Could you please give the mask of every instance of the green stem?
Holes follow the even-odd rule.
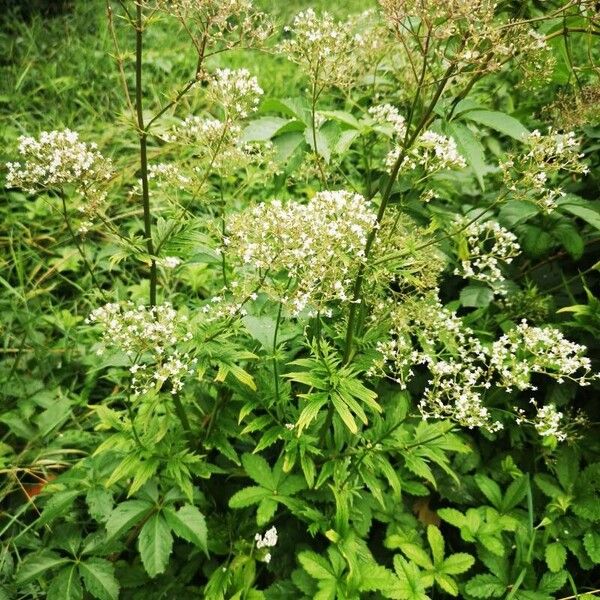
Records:
[[[173,400],[175,411],[179,420],[181,423],[184,431],[189,442],[192,443],[193,438],[191,426],[186,412],[180,399],[177,395],[173,395]]]
[[[143,19],[142,4],[136,3],[136,47],[135,78],[136,84],[135,103],[140,149],[140,175],[142,186],[142,195],[144,222],[144,232],[146,240],[146,248],[151,260],[149,279],[150,286],[149,299],[150,306],[155,306],[157,297],[157,280],[158,276],[152,237],[152,219],[150,205],[148,174],[147,139],[148,134],[144,124],[143,107],[142,68],[143,36]]]

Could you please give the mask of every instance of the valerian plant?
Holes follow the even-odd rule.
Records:
[[[599,562],[600,447],[591,432],[598,412],[586,401],[598,378],[588,346],[598,344],[587,277],[595,277],[600,211],[589,195],[598,172],[597,118],[590,101],[598,84],[597,3],[584,0],[539,3],[477,0],[387,0],[345,20],[308,7],[282,26],[247,0],[107,0],[107,25],[122,89],[123,146],[115,153],[68,129],[23,136],[7,169],[6,186],[45,199],[60,212],[85,267],[87,316],[77,322],[87,374],[77,408],[85,418],[81,459],[44,467],[44,488],[2,525],[8,540],[2,563],[5,597],[77,600],[81,598],[334,599],[505,598],[527,600],[580,597],[594,586],[590,570]],[[152,32],[168,26],[186,38],[194,51],[188,79],[150,95],[152,72],[145,59]],[[260,53],[276,54],[285,71],[297,70],[303,93],[290,97],[269,97],[253,67]],[[512,86],[526,99],[533,89],[547,99],[544,121],[529,101],[518,111],[505,97]],[[558,261],[582,261],[577,277],[538,275],[538,270]],[[585,109],[578,120],[564,115],[568,85]],[[3,421],[17,438],[26,430],[17,407]],[[99,270],[99,250],[110,254],[110,269]]]

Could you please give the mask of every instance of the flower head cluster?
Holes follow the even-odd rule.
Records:
[[[277,544],[278,540],[277,530],[275,526],[266,531],[263,537],[258,533],[255,534],[256,548],[259,550],[267,548],[272,548]],[[266,563],[269,563],[271,559],[271,554],[267,551],[263,553],[261,560]]]
[[[7,187],[19,187],[30,193],[42,188],[56,188],[74,184],[79,189],[84,190],[96,183],[110,179],[112,172],[110,160],[103,157],[94,143],[89,144],[81,141],[77,132],[66,129],[59,131],[42,132],[38,138],[23,136],[19,138],[18,151],[25,161],[8,163]]]
[[[257,78],[251,75],[247,69],[234,69],[224,68],[216,70],[209,80],[207,91],[207,98],[211,101],[220,105],[225,110],[228,120],[236,120],[246,118],[257,109],[260,98],[263,94],[263,89],[259,86]]]
[[[581,174],[587,174],[590,170],[581,160],[584,155],[580,153],[578,140],[573,132],[562,134],[554,133],[551,128],[547,135],[543,135],[537,130],[527,135],[524,141],[528,149],[525,154],[518,156],[510,156],[508,160],[501,165],[505,182],[515,197],[535,202],[543,211],[550,212],[556,208],[557,200],[566,194],[560,187],[552,183],[553,176],[562,171]]]
[[[100,325],[102,329],[101,346],[97,354],[103,354],[108,347],[123,352],[133,363],[130,368],[132,389],[135,395],[145,394],[152,390],[160,390],[164,383],[169,379],[173,395],[181,390],[185,379],[192,371],[193,361],[189,354],[180,350],[182,344],[191,340],[192,336],[188,328],[187,318],[180,314],[168,303],[148,308],[142,305],[136,306],[132,301],[123,305],[116,303],[110,303],[96,309],[87,318],[86,323]]]
[[[489,346],[483,344],[456,314],[443,307],[437,298],[430,296],[422,299],[413,299],[398,305],[391,315],[392,325],[388,340],[380,342],[376,345],[381,357],[374,362],[370,371],[371,375],[388,372],[403,388],[413,376],[416,367],[426,368],[430,376],[418,408],[425,417],[450,418],[467,427],[482,427],[492,431],[500,430],[503,424],[494,420],[484,402],[486,391],[494,387],[512,390],[535,389],[531,382],[531,374],[540,373],[555,377],[560,383],[567,377],[585,386],[592,378],[590,360],[584,356],[585,348],[567,340],[558,329],[530,327],[525,321]],[[549,430],[551,409],[539,410],[540,418],[533,423],[538,431]],[[523,415],[517,410],[518,419]]]
[[[363,260],[367,237],[376,224],[376,215],[370,203],[358,194],[341,190],[317,193],[307,204],[291,203],[285,204],[277,200],[257,205],[232,217],[227,224],[228,234],[224,241],[226,253],[236,256],[246,268],[252,282],[269,278],[274,285],[277,276],[287,276],[290,282],[277,291],[273,288],[272,293],[297,315],[307,307],[322,308],[327,302],[335,300],[346,302],[350,300],[349,288],[355,270]]]
[[[585,356],[586,347],[567,340],[559,330],[551,327],[532,327],[524,320],[492,344],[491,355],[491,366],[498,372],[502,387],[524,390],[533,388],[530,379],[532,373],[541,373],[556,378],[560,384],[567,378],[586,386],[591,378],[591,360]]]
[[[514,234],[501,226],[495,221],[470,223],[464,232],[466,239],[468,256],[462,259],[460,267],[455,270],[455,274],[465,277],[492,284],[504,282],[504,277],[501,270],[501,263],[509,264],[520,252],[520,247]]]
[[[568,92],[560,92],[556,100],[544,110],[561,129],[572,129],[588,124],[592,124],[600,121],[600,85],[595,84],[584,86]]]
[[[414,145],[407,153],[402,162],[402,169],[411,170],[422,168],[426,173],[431,174],[439,171],[456,168],[460,169],[466,167],[466,161],[460,154],[454,139],[428,130],[421,134]],[[386,165],[389,169],[394,166],[402,152],[401,148],[397,147],[390,151],[386,158]]]
[[[285,31],[290,37],[282,42],[279,48],[289,59],[303,67],[308,74],[315,88],[321,89],[328,86],[347,86],[355,80],[358,68],[364,61],[365,54],[378,46],[378,39],[371,27],[352,19],[345,22],[336,21],[332,15],[325,11],[320,15],[310,8],[297,14],[293,20],[291,27],[286,27]],[[366,12],[363,16],[366,20],[369,16]]]
[[[144,4],[156,9],[174,17],[185,25],[184,29],[192,38],[199,52],[202,48],[202,42],[209,47],[217,47],[227,49],[239,46],[242,42],[247,46],[251,45],[258,46],[262,45],[269,35],[271,28],[265,14],[256,10],[251,0],[141,0]]]
[[[566,440],[568,436],[563,424],[564,416],[562,412],[557,410],[554,404],[550,404],[539,406],[535,400],[531,398],[530,402],[536,410],[536,414],[531,418],[527,418],[525,409],[515,407],[517,415],[516,424],[527,423],[533,425],[538,434],[542,437],[548,437],[553,436],[559,442]]]
[[[368,111],[370,115],[377,124],[385,126],[391,126],[391,136],[401,139],[406,135],[406,123],[404,117],[399,112],[397,108],[389,104],[373,105]]]
[[[170,163],[158,163],[148,165],[148,180],[156,180],[158,187],[169,186],[183,189],[192,181],[189,177],[183,174],[177,165]]]

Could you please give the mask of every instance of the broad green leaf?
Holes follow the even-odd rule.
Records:
[[[186,504],[180,508],[177,512],[170,508],[163,509],[162,513],[174,533],[178,536],[195,545],[208,555],[207,540],[207,528],[205,518],[198,508],[192,505]]]
[[[117,600],[119,596],[119,584],[114,573],[114,565],[107,560],[101,558],[93,557],[85,561],[79,563],[79,572],[82,578],[86,588],[90,594],[99,600]]]
[[[506,593],[507,589],[506,585],[501,582],[498,578],[490,574],[482,574],[474,577],[467,583],[465,589],[469,595],[486,600],[493,597],[501,597]]]
[[[538,591],[548,594],[553,594],[563,588],[567,580],[567,575],[566,571],[561,571],[556,573],[545,573],[540,580],[538,587]]]
[[[501,508],[502,512],[508,512],[520,504],[526,498],[529,481],[526,476],[521,476],[515,480],[508,486],[501,504]]]
[[[547,545],[545,549],[545,557],[549,570],[556,573],[562,569],[566,561],[566,549],[560,542],[554,542]]]
[[[534,217],[539,213],[539,209],[533,204],[529,202],[514,200],[509,200],[500,208],[499,215],[499,222],[506,227],[513,227],[513,226],[524,222]]]
[[[61,570],[52,581],[48,589],[46,600],[83,600],[83,590],[78,573],[77,566],[73,564]]]
[[[229,507],[235,509],[244,508],[262,501],[262,500],[271,496],[271,492],[263,487],[253,486],[249,486],[235,493],[229,500]]]
[[[440,569],[444,574],[455,575],[461,574],[469,570],[473,565],[475,561],[474,557],[466,553],[455,553],[445,559]]]
[[[164,572],[168,563],[173,544],[173,538],[169,526],[163,517],[159,514],[154,514],[150,518],[144,525],[141,530],[138,539],[138,546],[143,565],[148,575],[152,578],[159,574]]]
[[[445,124],[444,128],[447,135],[453,138],[456,143],[459,152],[464,158],[473,171],[478,182],[483,191],[485,187],[483,176],[486,172],[485,155],[483,147],[480,142],[470,130],[464,125],[460,123],[453,122]]]
[[[356,129],[360,129],[360,124],[358,120],[350,113],[344,111],[335,110],[331,111],[319,111],[319,114],[329,119],[337,121],[345,124]]]
[[[271,490],[276,488],[277,484],[268,462],[261,456],[257,454],[244,454],[242,457],[242,463],[248,476],[259,485]]]
[[[130,500],[117,505],[111,513],[106,524],[107,534],[109,539],[115,538],[123,534],[149,514],[153,507],[150,502],[139,500]]]
[[[291,120],[273,116],[265,116],[252,121],[248,124],[242,133],[241,138],[241,142],[267,141],[274,137],[284,126],[291,122]]]
[[[263,346],[263,348],[269,352],[273,352],[274,348],[273,343],[277,326],[275,319],[269,316],[255,316],[247,315],[241,320],[249,334]]]
[[[277,509],[277,502],[270,498],[264,498],[259,504],[257,510],[256,518],[258,526],[266,525],[273,517]]]
[[[16,577],[16,582],[21,585],[25,584],[38,577],[50,569],[54,569],[69,562],[69,560],[50,550],[43,550],[37,553],[28,555],[19,566]]]
[[[487,287],[479,285],[467,285],[460,293],[460,302],[464,307],[485,308],[493,301],[494,293]]]
[[[90,488],[86,494],[86,503],[90,514],[97,522],[106,522],[113,508],[113,497],[109,490],[99,486]]]
[[[592,561],[596,564],[600,564],[600,532],[596,531],[588,531],[584,536],[583,540],[583,544],[588,555]]]
[[[502,112],[485,110],[472,110],[464,113],[463,117],[470,120],[483,125],[520,141],[524,141],[524,137],[530,132],[518,120]]]
[[[336,576],[331,566],[327,560],[321,556],[311,551],[303,551],[298,554],[298,560],[307,573],[317,580],[322,580],[335,579]]]
[[[39,518],[36,523],[37,526],[45,525],[49,523],[57,517],[62,516],[68,512],[75,499],[82,493],[76,490],[70,490],[68,491],[54,492],[47,502]]]
[[[555,480],[551,477],[547,475],[543,474],[536,474],[534,477],[534,481],[536,484],[544,494],[551,498],[555,498],[561,496],[563,493],[562,489],[558,486]]]
[[[437,511],[440,518],[452,525],[460,529],[464,527],[466,523],[466,519],[464,515],[457,510],[452,508],[442,508]]]
[[[560,212],[567,212],[580,218],[596,229],[600,231],[600,203],[595,203],[573,195],[568,195],[557,202]]]

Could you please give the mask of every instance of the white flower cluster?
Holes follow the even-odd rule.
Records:
[[[538,373],[549,375],[561,382],[568,378],[585,386],[592,378],[590,360],[584,356],[585,347],[569,342],[558,329],[532,327],[523,322],[489,346],[483,344],[456,314],[444,308],[436,297],[421,299],[399,304],[392,314],[392,327],[388,340],[377,344],[380,357],[369,370],[369,375],[388,372],[404,388],[414,374],[414,368],[419,365],[426,367],[430,375],[419,407],[424,417],[450,418],[467,427],[481,427],[491,431],[502,430],[502,424],[494,420],[484,403],[486,391],[494,387],[512,390],[535,389],[531,382],[531,374]],[[539,410],[539,419],[533,422],[538,431],[549,430],[551,409]],[[522,419],[523,415],[517,410],[517,417]]]
[[[550,129],[547,135],[542,135],[537,129],[525,137],[524,141],[529,151],[520,156],[510,156],[508,160],[501,164],[505,183],[513,193],[515,197],[535,202],[545,212],[550,212],[556,208],[557,200],[566,195],[560,186],[553,185],[551,181],[552,177],[562,171],[578,174],[589,174],[589,169],[581,160],[584,155],[580,153],[579,144],[574,132],[570,132],[563,134],[557,134]]]
[[[270,291],[296,316],[306,308],[321,309],[331,300],[351,301],[349,289],[356,269],[363,260],[367,236],[378,223],[371,203],[358,194],[340,190],[319,192],[306,204],[291,202],[286,204],[277,200],[267,203],[261,203],[230,218],[227,227],[228,235],[223,241],[228,254],[236,256],[249,272],[253,288],[258,281],[269,278],[274,287]],[[286,274],[290,283],[277,290],[276,276]]]
[[[244,119],[257,109],[260,98],[264,93],[263,89],[259,86],[257,78],[251,75],[247,69],[233,69],[225,68],[216,70],[210,79],[207,91],[207,98],[212,101],[222,106],[226,113],[228,120]]]
[[[392,129],[392,136],[401,139],[405,138],[406,132],[406,123],[404,117],[399,112],[397,108],[389,104],[382,104],[370,107],[368,112],[375,122],[381,125],[391,125]]]
[[[291,36],[279,45],[279,49],[293,62],[303,67],[308,74],[315,88],[321,89],[328,86],[347,86],[355,79],[357,70],[364,61],[365,54],[379,45],[373,29],[364,23],[359,27],[358,21],[351,19],[345,22],[336,21],[330,13],[324,11],[319,15],[311,7],[295,15],[291,27],[286,27],[284,31]],[[363,22],[370,16],[365,12]]]
[[[278,537],[277,530],[275,525],[265,532],[264,536],[262,536],[258,533],[256,533],[255,538],[256,544],[256,548],[260,550],[266,548],[271,548],[275,546],[278,541]],[[269,563],[271,560],[271,554],[267,550],[263,555],[261,560],[266,563]]]
[[[89,324],[96,324],[102,327],[101,346],[97,354],[102,355],[108,347],[124,352],[133,363],[129,370],[132,375],[131,385],[134,395],[141,395],[153,390],[160,390],[164,383],[169,380],[172,394],[179,392],[183,387],[185,378],[193,371],[194,361],[187,352],[181,352],[180,345],[193,339],[188,327],[187,318],[181,315],[168,303],[149,308],[142,305],[137,306],[130,301],[123,305],[116,303],[109,303],[94,310],[85,321]]]
[[[412,148],[406,154],[403,160],[401,169],[412,170],[421,167],[428,175],[439,171],[456,168],[460,169],[466,167],[466,160],[460,155],[455,140],[429,130],[419,136]],[[398,146],[389,152],[385,161],[387,167],[391,169],[395,165],[402,151]]]
[[[18,187],[32,193],[41,188],[57,188],[72,184],[83,191],[96,183],[110,179],[112,172],[110,160],[103,157],[94,143],[88,144],[79,140],[79,133],[66,129],[59,131],[42,132],[38,139],[24,135],[19,138],[18,150],[25,162],[7,162],[8,173],[6,179],[7,187]]]
[[[548,404],[540,407],[533,397],[529,402],[536,408],[536,413],[534,417],[530,419],[526,417],[526,411],[521,408],[514,407],[517,414],[516,424],[527,423],[533,425],[537,432],[542,437],[548,437],[553,436],[559,442],[565,441],[568,437],[563,425],[564,414],[556,409],[555,404]]]
[[[183,174],[178,166],[174,164],[162,163],[148,165],[148,179],[153,180],[157,182],[158,187],[169,186],[175,187],[180,189],[184,189],[186,185],[190,185],[191,179]]]
[[[495,221],[487,221],[485,222],[477,222],[469,224],[464,232],[466,237],[468,257],[461,259],[461,269],[457,268],[454,273],[463,277],[492,284],[500,283],[505,280],[500,267],[502,263],[510,264],[514,258],[520,254],[520,247],[514,234],[501,226]],[[502,294],[502,288],[498,288],[498,292]]]
[[[540,373],[555,377],[560,384],[567,378],[586,386],[591,378],[591,360],[585,356],[586,347],[567,340],[559,330],[551,327],[532,327],[524,320],[492,344],[490,365],[499,373],[501,386],[510,389],[514,387],[519,390],[533,389],[530,379],[531,373]]]

